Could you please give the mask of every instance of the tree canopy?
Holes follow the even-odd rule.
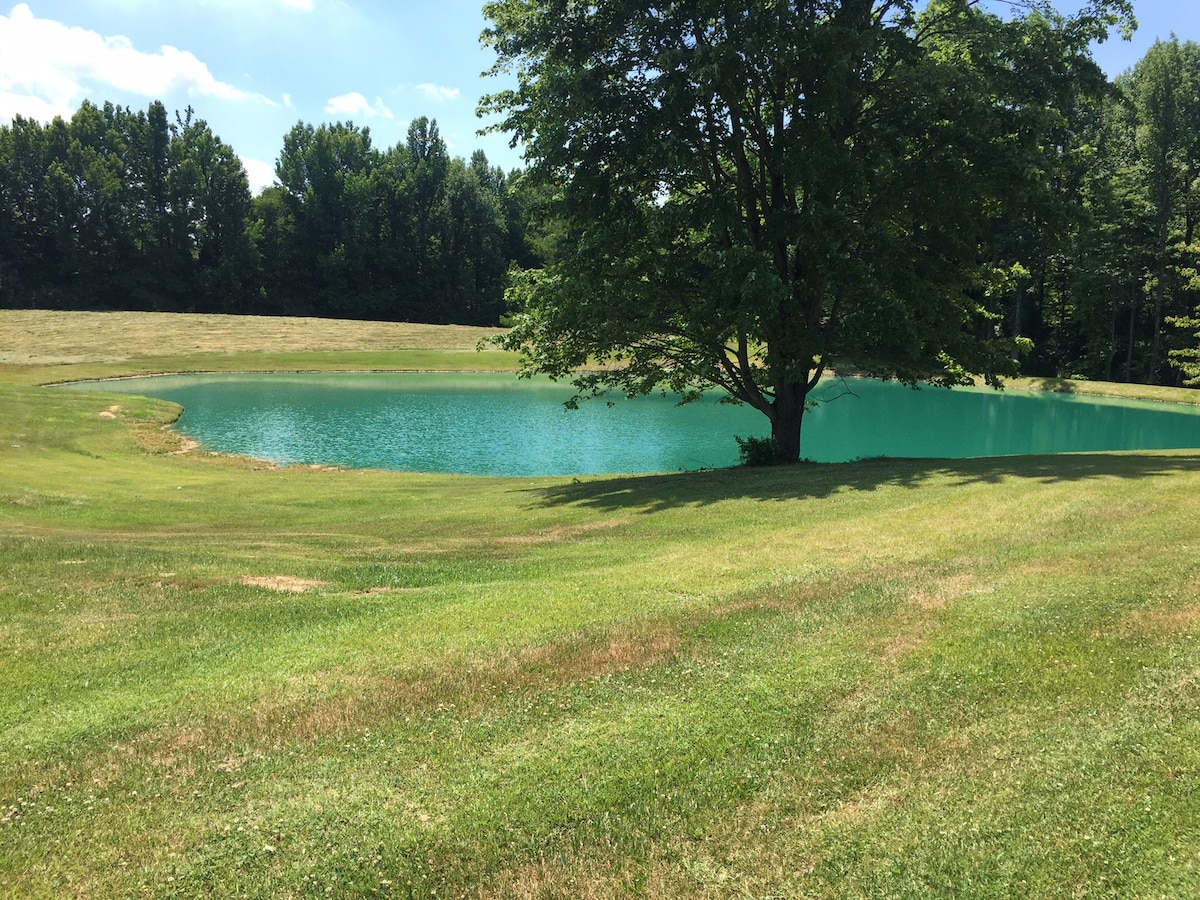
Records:
[[[1125,0],[1098,0],[1070,19],[1041,3],[1012,4],[1020,13],[1006,19],[961,0],[834,0],[816,2],[699,0],[647,4],[624,0],[499,0],[484,7],[491,24],[483,40],[497,52],[495,71],[516,74],[516,87],[485,97],[481,109],[503,114],[502,128],[524,143],[534,174],[553,191],[564,228],[557,260],[516,277],[509,294],[519,312],[504,343],[525,353],[525,371],[574,377],[582,396],[616,389],[632,395],[667,386],[689,397],[712,386],[768,415],[778,458],[796,460],[808,394],[831,366],[911,383],[964,384],[979,374],[991,383],[1014,371],[1023,340],[1002,327],[999,298],[1026,271],[1004,245],[1014,219],[1053,211],[1054,185],[1069,157],[1062,112],[1077,95],[1105,84],[1086,47],[1132,15]]]

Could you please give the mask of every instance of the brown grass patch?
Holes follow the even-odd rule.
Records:
[[[755,612],[790,612],[797,611],[811,603],[819,597],[848,593],[877,579],[879,573],[864,566],[856,569],[842,571],[826,578],[790,581],[777,586],[764,588],[761,593],[718,605],[713,610],[714,616]]]
[[[733,884],[724,884],[725,891],[719,894],[711,893],[680,871],[676,864],[653,854],[651,860],[635,862],[616,855],[606,856],[599,852],[577,853],[565,847],[559,851],[501,873],[475,895],[484,900],[525,900],[529,898],[572,898],[576,900],[611,900],[635,896],[697,900],[719,896],[728,896]]]
[[[623,519],[610,519],[584,524],[558,527],[534,534],[506,536],[500,538],[497,543],[516,545],[531,545],[560,542],[619,528],[628,523]]]
[[[514,695],[537,691],[545,692],[604,675],[637,670],[671,660],[679,651],[680,637],[646,622],[644,627],[578,637],[549,645],[519,648],[510,653],[448,661],[441,668],[413,673],[408,677],[332,670],[303,676],[276,690],[266,689],[248,710],[217,717],[194,719],[167,731],[150,731],[89,758],[72,778],[103,785],[120,779],[127,768],[145,765],[170,770],[173,783],[184,785],[197,774],[216,769],[233,772],[252,759],[291,743],[331,739],[399,717],[435,715],[452,711],[458,717],[475,715]],[[94,634],[95,615],[72,624],[77,635]],[[65,777],[59,769],[43,773],[49,784]],[[103,622],[105,631],[122,620],[114,615]]]
[[[879,659],[885,665],[894,667],[901,659],[914,651],[924,644],[926,639],[922,629],[918,628],[895,635],[883,643],[876,651]]]
[[[568,641],[564,643],[521,648],[510,654],[468,660],[407,678],[335,671],[314,674],[315,684],[296,688],[318,697],[265,696],[254,709],[253,720],[243,726],[255,734],[268,734],[281,741],[305,741],[342,734],[378,720],[454,709],[457,715],[471,715],[497,702],[499,697],[536,690],[547,691],[610,674],[636,671],[671,660],[678,652],[680,639],[675,632],[634,633],[621,631],[593,641]]]
[[[858,794],[847,797],[839,803],[816,817],[818,821],[838,827],[862,827],[902,801],[904,795],[893,785],[883,784],[874,786]]]
[[[158,743],[148,757],[150,762],[157,768],[174,768],[180,756],[204,749],[205,745],[205,735],[201,729],[193,727],[180,730],[172,733],[164,740]]]
[[[629,671],[663,663],[675,656],[679,646],[679,635],[674,632],[661,632],[642,636],[626,632],[610,636],[608,640],[596,646],[573,652],[568,648],[557,646],[525,648],[518,656],[518,669],[531,667],[552,674],[555,680],[579,680],[617,672]]]
[[[121,405],[113,405],[102,411],[98,414],[100,418],[109,419],[116,419],[118,414],[122,409]]]
[[[86,611],[64,616],[61,623],[56,646],[62,649],[75,650],[97,644],[133,625],[137,620],[137,616],[131,613],[98,609],[88,609]]]
[[[992,589],[984,585],[976,575],[969,573],[963,573],[938,579],[926,586],[917,589],[907,598],[907,602],[921,609],[932,610],[942,609],[970,594],[990,593]]]
[[[260,587],[277,592],[292,593],[304,593],[329,583],[324,581],[288,576],[253,576],[247,575],[240,578],[241,583],[248,586]]]
[[[1116,637],[1127,638],[1142,635],[1160,635],[1165,636],[1200,631],[1200,602],[1178,609],[1139,610],[1128,613],[1116,624],[1112,632]]]
[[[200,446],[197,442],[185,437],[168,424],[163,426],[141,423],[132,428],[136,444],[143,451],[154,455],[181,454],[194,451]]]

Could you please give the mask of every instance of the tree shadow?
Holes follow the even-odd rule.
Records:
[[[1022,384],[1021,388],[1054,393],[1078,393],[1078,387],[1076,383],[1070,380],[1052,377],[1036,377],[1027,379],[1027,383]]]
[[[993,484],[1009,479],[1048,484],[1108,478],[1135,479],[1163,477],[1177,472],[1200,472],[1200,451],[1188,451],[1157,454],[1072,454],[955,459],[876,459],[845,463],[804,463],[794,466],[758,469],[732,468],[663,475],[595,477],[542,488],[528,489],[536,506],[576,505],[603,511],[637,511],[648,513],[675,508],[707,505],[733,499],[757,500],[764,502],[826,498],[845,491],[871,491],[884,487],[918,488],[933,479],[964,485],[984,483]]]

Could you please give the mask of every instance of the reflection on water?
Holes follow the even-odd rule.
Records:
[[[211,449],[253,456],[285,464],[314,463],[399,470],[501,475],[546,475],[654,472],[727,466],[739,461],[734,436],[766,436],[770,428],[760,412],[709,400],[679,407],[671,397],[583,403],[578,411],[562,407],[570,389],[547,382],[517,381],[510,375],[376,374],[176,376],[95,383],[75,387],[134,393],[168,399],[186,407],[178,429]],[[804,457],[824,463],[870,457],[963,457],[1062,452],[1200,447],[1200,410],[1190,407],[1033,392],[925,388],[920,391],[873,380],[824,383],[815,393],[820,402],[805,418],[803,441]]]

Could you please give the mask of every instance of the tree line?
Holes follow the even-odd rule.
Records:
[[[1198,305],[1200,301],[1200,82],[1200,44],[1172,39],[1156,42],[1132,70],[1118,77],[1091,129],[1095,149],[1083,170],[1081,190],[1086,215],[1060,268],[1071,283],[1060,300],[1054,287],[1056,262],[1045,265],[1047,287],[1038,310],[1044,331],[1059,329],[1066,311],[1073,313],[1072,343],[1059,347],[1047,341],[1046,369],[1053,363],[1053,353],[1079,358],[1074,368],[1091,378],[1152,383],[1171,383],[1200,376]]]
[[[274,185],[253,198],[240,159],[191,108],[171,118],[161,101],[142,111],[85,102],[68,121],[58,117],[47,125],[20,117],[0,129],[0,306],[312,315],[444,323],[495,324],[503,313],[505,276],[510,264],[536,264],[526,240],[517,173],[507,174],[476,151],[468,161],[451,157],[434,121],[422,117],[411,124],[405,142],[383,150],[373,147],[369,130],[349,123],[295,126],[284,138]]]
[[[1054,186],[1060,214],[1043,217],[1029,216],[1013,224],[1007,253],[1020,267],[1020,276],[1005,297],[1007,328],[1032,339],[1033,349],[1023,368],[1028,374],[1174,385],[1199,375],[1197,306],[1200,302],[1200,76],[1200,44],[1173,39],[1156,42],[1133,68],[1120,75],[1094,99],[1086,97],[1056,112],[1070,163]]]

